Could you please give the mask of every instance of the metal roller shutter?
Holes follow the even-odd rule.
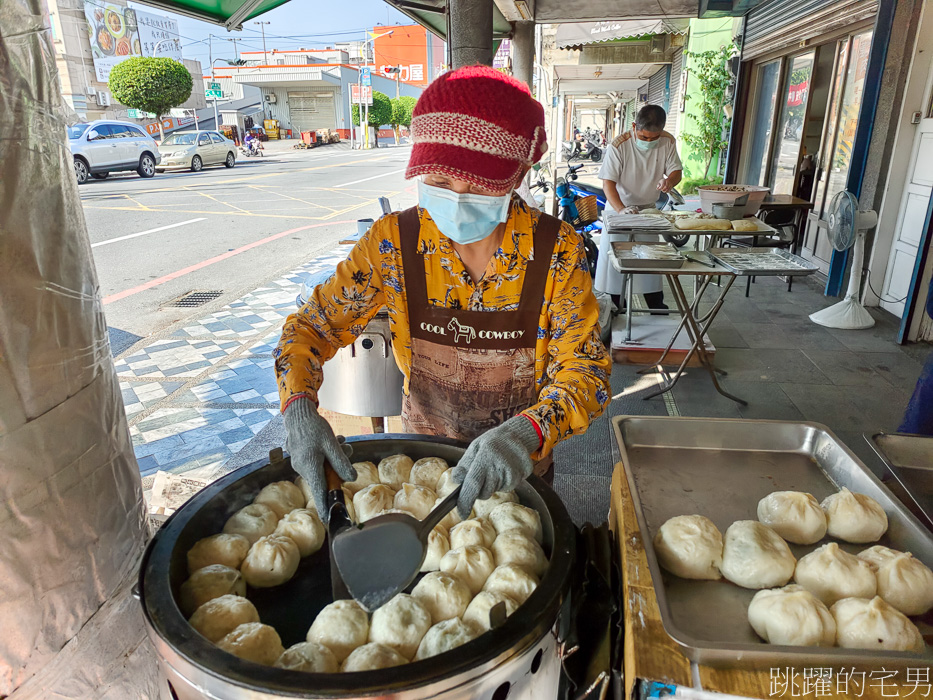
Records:
[[[743,53],[743,60],[749,60],[766,53],[797,45],[801,42],[872,17],[877,13],[878,0],[773,0],[749,13],[746,20]]]
[[[665,130],[676,136],[678,127],[678,120],[680,113],[680,89],[682,80],[683,58],[683,49],[677,51],[672,58],[670,85],[669,105]]]
[[[664,66],[657,71],[649,78],[648,89],[648,104],[657,105],[667,109],[666,100],[667,84],[668,78],[669,66]]]
[[[334,91],[316,91],[314,92],[288,92],[289,118],[293,131],[302,132],[336,128],[336,117]]]

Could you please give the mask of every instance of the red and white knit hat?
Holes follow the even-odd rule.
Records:
[[[437,173],[464,180],[487,189],[501,191],[517,187],[523,168],[537,162],[547,150],[543,105],[533,98],[525,84],[488,66],[476,65],[445,73],[433,81],[420,97],[414,109],[410,128],[413,148],[405,176],[410,179],[419,175]]]

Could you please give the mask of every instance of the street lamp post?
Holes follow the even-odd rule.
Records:
[[[358,81],[360,102],[359,107],[361,125],[363,129],[364,138],[361,143],[361,148],[368,148],[369,139],[368,124],[368,116],[369,112],[367,103],[364,116],[364,108],[362,96],[362,65],[359,69]],[[391,30],[385,33],[377,35],[373,33],[369,33],[371,38],[363,40],[360,49],[361,58],[364,63],[367,61],[366,48],[367,44],[381,38],[392,34],[395,30]],[[370,80],[370,89],[372,92],[371,82]]]
[[[272,23],[269,21],[254,21],[254,24],[260,25],[262,34],[263,50],[264,55],[264,59],[263,64],[267,66],[268,62],[266,48],[266,44],[264,32],[264,26]]]
[[[241,60],[231,60],[218,57],[218,58],[211,60],[211,84],[213,84],[215,80],[214,68],[217,61],[222,61],[232,66],[241,66],[245,62]],[[218,114],[216,93],[212,97],[214,117],[214,130],[220,131],[220,124]]]

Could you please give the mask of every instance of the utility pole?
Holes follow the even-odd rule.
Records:
[[[268,62],[266,47],[266,44],[264,32],[264,26],[272,23],[269,21],[254,21],[254,24],[260,25],[262,34],[263,50],[264,55],[264,59],[263,64],[267,66]]]
[[[401,66],[395,66],[396,90],[396,99],[400,98],[400,78]]]

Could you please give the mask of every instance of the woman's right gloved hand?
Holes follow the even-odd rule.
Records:
[[[286,448],[290,455],[293,469],[306,481],[311,489],[317,510],[323,522],[327,523],[329,516],[327,505],[327,483],[324,464],[326,460],[343,481],[356,481],[357,475],[342,445],[325,419],[319,414],[315,405],[310,399],[302,397],[290,402],[282,415],[287,433]]]

